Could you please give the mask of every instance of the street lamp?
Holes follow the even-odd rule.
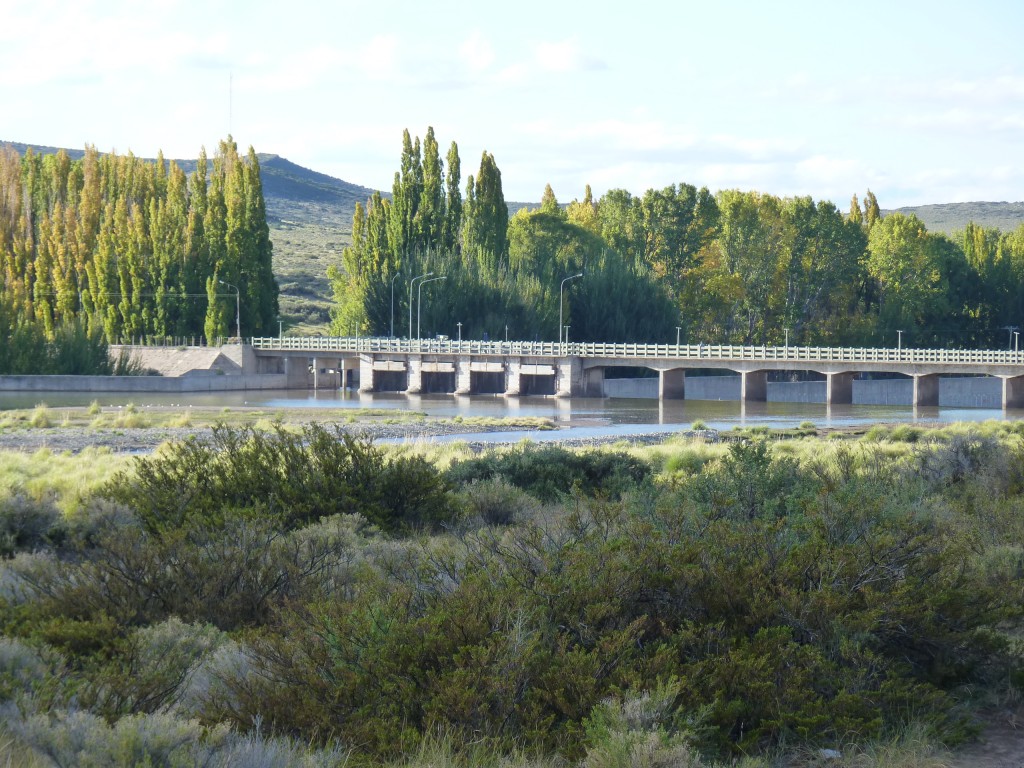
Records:
[[[676,342],[676,347],[678,348],[680,344],[680,338],[681,328],[682,327],[676,326],[677,333]]]
[[[1018,326],[1009,325],[1007,326],[1003,326],[1002,328],[1008,331],[1009,335],[1008,340],[1008,345],[1013,343],[1014,339],[1013,337],[1017,335],[1015,332],[1019,330]]]
[[[409,292],[409,337],[411,341],[413,336],[412,309],[413,303],[412,299],[413,291],[413,287],[417,280],[421,280],[428,277],[434,273],[432,271],[416,277],[415,277],[410,281]]]
[[[1018,351],[1019,332],[1015,331],[1013,332],[1014,340],[1014,349],[1015,355]]]
[[[461,334],[462,322],[457,322],[458,332],[458,342],[461,343]]]
[[[237,286],[234,285],[222,280],[218,280],[219,283],[234,290],[236,293],[236,333],[241,344],[240,317],[240,292]]]
[[[898,338],[898,352],[900,352],[902,348],[902,335],[903,331],[901,330],[897,330]]]
[[[789,344],[788,340],[790,328],[784,328],[785,336],[785,348],[788,355],[788,348]]]
[[[401,272],[396,272],[391,281],[391,305],[390,328],[390,338],[394,339],[394,288],[395,280],[400,276]]]
[[[569,325],[565,325],[564,328],[564,335],[565,343],[568,344],[569,342],[569,330],[571,326]]]
[[[565,283],[571,280],[582,277],[583,272],[567,277],[561,281],[560,288],[559,315],[559,333],[560,331],[559,343],[562,343],[562,332],[563,310],[563,292]]]
[[[446,279],[446,276],[439,276],[422,281],[419,285],[417,293],[417,340],[420,340],[421,336],[420,331],[421,294],[423,285],[432,282]]]

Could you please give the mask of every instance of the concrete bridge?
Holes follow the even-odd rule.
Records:
[[[251,339],[260,372],[286,373],[291,387],[307,382],[312,368],[312,386],[335,388],[351,385],[353,372],[358,372],[359,391],[451,392],[457,394],[495,393],[508,395],[547,394],[570,397],[602,396],[606,370],[625,367],[649,369],[658,373],[658,394],[662,399],[684,399],[686,371],[724,370],[740,374],[740,398],[745,401],[766,401],[769,371],[812,372],[825,377],[825,404],[852,404],[852,382],[859,374],[896,374],[913,379],[912,402],[913,406],[938,406],[939,376],[991,376],[1001,380],[1002,408],[1024,408],[1024,351],[742,346],[469,341],[287,336]]]

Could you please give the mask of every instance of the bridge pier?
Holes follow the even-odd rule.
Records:
[[[576,356],[568,358],[560,358],[556,363],[556,383],[555,392],[557,397],[581,397],[584,393],[582,360]]]
[[[938,374],[915,374],[913,377],[913,388],[912,405],[915,407],[937,407],[939,403],[939,378]]]
[[[360,356],[360,381],[359,392],[364,393],[370,393],[375,391],[375,374],[372,357],[364,356]]]
[[[685,399],[685,369],[670,369],[659,371],[659,387],[658,392],[660,400],[669,399]]]
[[[505,390],[504,394],[507,396],[519,396],[521,389],[521,361],[517,358],[515,359],[507,359],[505,367]]]
[[[409,356],[407,363],[407,379],[406,394],[420,394],[422,391],[422,356]]]
[[[1002,409],[1017,409],[1024,408],[1024,376],[1015,376],[1013,377],[1002,377]]]
[[[847,405],[852,404],[852,384],[855,374],[851,373],[826,373],[826,405]]]
[[[473,394],[472,379],[472,369],[470,359],[464,359],[460,358],[456,361],[455,372],[455,395],[466,395]]]
[[[605,372],[604,368],[597,367],[583,370],[582,374],[583,378],[583,395],[586,397],[599,398],[604,398],[604,388]]]
[[[767,373],[764,369],[759,371],[745,371],[741,372],[741,389],[740,400],[746,402],[767,402]]]
[[[309,368],[308,358],[304,357],[286,357],[284,360],[284,371],[288,388],[307,388],[309,385]]]

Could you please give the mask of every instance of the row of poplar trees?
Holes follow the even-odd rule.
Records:
[[[231,137],[220,143],[211,165],[203,149],[190,176],[160,154],[154,163],[129,155],[103,154],[88,146],[80,160],[72,160],[64,150],[46,156],[29,150],[22,156],[9,147],[0,151],[0,304],[22,323],[37,324],[50,339],[65,325],[76,324],[112,343],[124,340],[204,337],[210,341],[239,335],[235,316],[240,309],[241,331],[250,336],[274,330],[278,313],[278,289],[272,270],[272,253],[258,160],[252,148],[242,157]]]
[[[782,344],[896,346],[899,331],[904,344],[926,347],[1005,347],[1024,317],[1024,225],[1009,234],[971,224],[950,236],[929,232],[917,216],[894,213],[884,216],[870,190],[862,203],[854,196],[846,213],[830,202],[734,190],[713,193],[684,183],[636,196],[616,188],[595,201],[588,186],[582,199],[561,206],[548,185],[539,207],[522,208],[509,217],[494,156],[484,152],[477,175],[468,177],[463,196],[458,148],[453,141],[443,163],[432,128],[422,143],[404,132],[401,162],[389,199],[377,193],[353,217],[353,244],[344,251],[341,267],[330,270],[336,299],[334,333],[425,337],[436,333],[467,338],[598,341]],[[410,289],[410,279],[429,273],[446,279]],[[563,279],[582,272],[583,276],[564,285]]]

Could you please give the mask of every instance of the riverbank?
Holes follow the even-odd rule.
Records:
[[[486,418],[432,418],[421,412],[371,409],[347,413],[341,418],[335,409],[290,409],[139,407],[131,406],[93,407],[46,408],[6,411],[0,417],[0,450],[32,452],[42,449],[58,452],[78,453],[89,448],[103,449],[116,453],[149,453],[164,443],[194,438],[202,440],[209,436],[215,425],[246,426],[268,429],[276,425],[294,429],[313,422],[337,426],[347,432],[363,435],[377,441],[397,442],[493,432],[538,432],[557,428],[550,420],[536,417]]]

